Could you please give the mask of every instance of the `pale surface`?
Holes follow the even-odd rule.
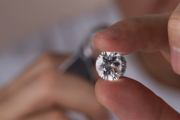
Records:
[[[0,0],[0,51],[5,47],[6,47],[11,44],[15,43],[23,38],[25,38],[43,30],[53,25],[56,25],[62,22],[70,19],[76,17],[74,16],[79,16],[98,11],[98,9],[102,9],[103,7],[107,6],[108,2],[107,1],[109,0]]]

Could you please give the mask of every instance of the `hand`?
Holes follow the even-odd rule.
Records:
[[[65,114],[65,110],[74,110],[85,114],[89,119],[94,120],[108,120],[108,116],[106,111],[104,108],[97,100],[94,93],[94,86],[87,81],[80,77],[76,75],[70,73],[62,74],[57,71],[57,67],[68,57],[61,55],[45,54],[32,65],[27,69],[10,84],[0,91],[0,120],[72,120],[67,116]]]
[[[172,13],[168,13],[156,15],[150,15],[121,21],[100,32],[95,35],[94,40],[96,47],[103,51],[118,52],[125,54],[132,53],[138,51],[152,52],[161,51],[162,53],[172,66],[172,67],[177,74],[180,74],[180,33],[179,35],[180,27],[180,4]],[[122,77],[119,81],[112,82],[108,82],[101,79],[96,83],[96,94],[99,101],[106,107],[116,114],[120,119],[125,120],[180,120],[180,114],[172,108],[160,98],[147,88],[140,83],[132,79],[126,77]]]

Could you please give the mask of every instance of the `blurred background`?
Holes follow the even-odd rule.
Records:
[[[160,0],[92,0],[18,0],[0,0],[0,87],[2,88],[10,83],[16,77],[38,58],[38,57],[47,52],[52,53],[69,55],[78,50],[84,41],[87,41],[87,37],[92,34],[93,29],[103,26],[109,26],[123,19],[135,17],[146,14],[156,14],[174,10],[180,1],[178,0],[168,0],[164,1]],[[133,78],[139,81],[153,91],[177,111],[180,112],[180,77],[173,72],[169,63],[162,57],[160,53],[145,53],[140,52],[124,56],[127,60],[127,69],[125,76]],[[70,114],[74,117],[84,120],[87,119],[71,112]],[[110,112],[111,120],[117,120],[117,118]],[[168,71],[164,71],[164,68],[168,68]],[[165,73],[170,73],[169,76]]]

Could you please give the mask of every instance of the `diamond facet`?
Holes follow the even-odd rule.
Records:
[[[122,77],[125,72],[126,68],[126,61],[122,54],[121,53],[113,52],[102,52],[98,57],[96,61],[96,68],[98,75],[102,78],[106,80],[112,81],[119,80],[121,76]]]

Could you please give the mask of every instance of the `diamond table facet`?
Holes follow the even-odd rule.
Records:
[[[124,57],[121,53],[113,52],[102,52],[98,57],[96,61],[96,68],[98,75],[102,78],[106,80],[113,81],[118,80],[122,77],[125,72],[126,68],[126,61]]]

